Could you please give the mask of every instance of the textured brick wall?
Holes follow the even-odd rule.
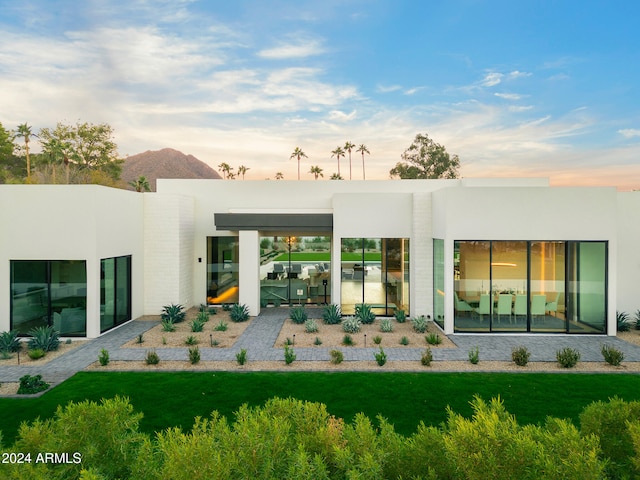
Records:
[[[411,246],[411,268],[410,285],[412,302],[410,308],[412,315],[432,315],[433,305],[433,251],[432,228],[432,202],[431,193],[413,194],[413,218]]]

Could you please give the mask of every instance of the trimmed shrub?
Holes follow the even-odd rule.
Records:
[[[242,365],[246,364],[247,360],[247,350],[245,349],[241,349],[236,355],[237,364]]]
[[[347,334],[343,337],[342,345],[349,346],[353,346],[355,343],[352,338],[351,335]]]
[[[297,305],[290,308],[290,319],[296,324],[302,324],[306,322],[308,318],[308,315],[305,309],[304,305]]]
[[[619,366],[624,358],[624,353],[612,346],[607,344],[603,344],[601,348],[601,352],[606,362],[607,363],[613,366]]]
[[[40,375],[30,376],[32,375],[23,375],[19,380],[19,387],[17,393],[20,394],[33,394],[38,393],[45,390],[49,388],[49,384],[42,380],[42,376]]]
[[[318,332],[319,329],[317,323],[315,319],[309,319],[304,322],[304,324],[306,333],[314,333]]]
[[[151,350],[149,351],[148,351],[146,356],[145,361],[147,365],[157,365],[160,361],[160,359],[158,355],[155,351],[156,350]]]
[[[388,333],[393,331],[393,323],[391,319],[385,318],[380,320],[380,331],[383,332]]]
[[[476,346],[469,350],[468,355],[469,362],[474,365],[479,363],[479,348]]]
[[[17,330],[13,330],[9,331],[0,333],[0,352],[17,352],[21,348],[21,344],[19,339]]]
[[[247,321],[250,317],[249,312],[249,308],[245,305],[235,304],[231,306],[229,313],[232,321],[237,323]]]
[[[530,353],[528,349],[522,346],[512,348],[512,359],[515,364],[519,366],[526,366],[528,363],[530,357]]]
[[[381,366],[385,365],[387,360],[387,356],[382,348],[383,347],[380,347],[379,352],[374,354],[375,359],[378,365]]]
[[[428,348],[423,353],[421,357],[421,364],[425,366],[430,366],[432,361],[433,361],[433,355],[431,350],[430,347],[426,347]]]
[[[365,303],[361,304],[355,305],[355,317],[359,319],[363,324],[372,324],[377,316],[372,312],[371,306]]]
[[[409,338],[405,336],[403,336],[400,341],[399,343],[402,345],[406,346],[409,345]]]
[[[425,341],[430,345],[438,345],[442,343],[442,339],[439,334],[435,333],[430,333],[425,337]]]
[[[406,312],[402,309],[396,309],[394,313],[395,318],[398,323],[404,323],[406,320]]]
[[[380,345],[382,341],[382,337],[378,335],[376,335],[373,339],[374,344],[379,345]]]
[[[36,360],[41,358],[45,356],[47,352],[39,348],[35,348],[37,349],[32,349],[28,351],[28,355],[32,360]]]
[[[347,333],[351,333],[351,334],[360,332],[362,325],[361,321],[355,317],[347,317],[342,320],[342,325],[343,331]]]
[[[106,349],[102,348],[98,356],[98,360],[101,366],[106,366],[108,365],[110,361],[109,353]]]
[[[177,329],[176,328],[173,321],[168,320],[162,320],[161,325],[162,323],[162,331],[167,332],[173,332]],[[137,343],[141,343],[143,342],[139,342]]]
[[[289,347],[290,346],[285,346],[284,349],[284,359],[286,364],[289,365],[295,361],[296,360],[296,356],[294,352],[293,348]]]
[[[186,316],[186,312],[183,306],[179,304],[171,304],[162,307],[161,320],[165,321],[170,321],[173,323],[178,323],[183,322]]]
[[[418,333],[425,333],[427,329],[427,325],[428,326],[426,317],[424,315],[420,315],[422,316],[415,317],[411,319],[414,331]]]
[[[188,354],[190,363],[192,364],[196,364],[200,362],[201,357],[200,352],[198,347],[196,346],[197,347],[192,347],[188,349]]]
[[[329,304],[324,307],[323,311],[322,316],[324,323],[328,325],[332,325],[340,323],[342,319],[342,315],[341,310],[339,306],[334,304]]]
[[[59,333],[51,326],[40,326],[32,329],[28,332],[31,337],[28,342],[28,347],[30,350],[39,349],[44,350],[45,352],[57,350],[60,344]]]
[[[220,322],[214,327],[214,331],[226,331],[228,328],[228,324],[222,320],[220,320]]]
[[[344,355],[342,351],[334,349],[329,352],[331,359],[332,360],[330,360],[332,364],[338,364],[342,363],[344,359]]]
[[[580,353],[575,349],[568,347],[566,347],[557,351],[556,355],[557,361],[561,367],[566,368],[572,368],[576,365],[580,358]]]

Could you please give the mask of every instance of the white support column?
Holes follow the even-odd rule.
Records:
[[[337,237],[334,230],[334,235],[332,236],[331,255],[331,303],[341,306],[341,240],[338,236]]]
[[[248,306],[251,317],[260,314],[260,288],[259,269],[260,265],[259,252],[259,235],[258,231],[249,231],[241,230],[239,233],[239,303]]]
[[[453,290],[454,286],[454,270],[453,265],[454,251],[453,253],[454,242],[449,239],[445,239],[444,244],[444,277],[445,285],[444,310],[445,314],[444,325],[444,333],[449,335],[454,333],[454,301],[453,303],[454,294]]]

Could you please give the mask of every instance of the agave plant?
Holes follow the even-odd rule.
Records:
[[[185,320],[186,312],[183,306],[179,304],[171,304],[162,307],[161,319],[164,321],[170,321],[173,323],[179,323]]]
[[[19,351],[20,347],[20,341],[18,338],[18,332],[15,330],[0,333],[0,352],[6,352],[6,353]]]
[[[340,323],[342,319],[342,314],[339,306],[334,304],[325,305],[322,315],[323,320],[325,324],[330,325],[334,325]]]
[[[308,318],[308,316],[303,305],[299,305],[291,308],[290,311],[290,317],[293,322],[297,324],[301,324],[305,323]]]
[[[231,306],[229,313],[230,319],[234,322],[243,322],[249,319],[250,315],[249,313],[249,309],[246,305],[235,304]]]
[[[373,312],[370,305],[365,303],[356,305],[355,310],[355,316],[364,324],[372,324],[376,316]]]
[[[28,332],[31,337],[28,342],[28,348],[31,350],[40,349],[46,352],[57,350],[60,344],[59,333],[51,326],[40,326],[32,329]]]
[[[342,327],[344,332],[349,333],[358,333],[361,329],[362,323],[358,318],[354,317],[346,317],[342,322]]]
[[[391,319],[385,318],[380,321],[380,330],[383,332],[392,332],[393,330],[393,324]]]
[[[414,331],[418,332],[419,333],[425,333],[427,329],[427,320],[425,316],[424,315],[420,315],[420,316],[412,318],[411,320],[413,327]]]

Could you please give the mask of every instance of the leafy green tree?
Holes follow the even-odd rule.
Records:
[[[314,175],[315,180],[319,179],[317,178],[320,177],[324,177],[323,173],[323,169],[318,166],[312,166],[309,172],[310,173]]]
[[[52,138],[48,140],[42,139],[41,143],[42,147],[42,152],[39,158],[39,165],[42,170],[51,169],[51,183],[57,184],[56,167],[64,165],[65,169],[65,173],[66,183],[69,184],[70,180],[70,168],[69,153],[71,146],[69,142],[63,141],[57,138]]]
[[[364,157],[365,153],[370,154],[369,150],[365,144],[360,144],[360,145],[356,150],[356,151],[361,153],[362,155],[362,161],[363,177],[363,181],[365,178],[365,161]]]
[[[298,166],[298,180],[300,180],[300,161],[301,157],[308,158],[306,154],[298,147],[297,146],[292,154],[291,153],[290,159],[295,158],[297,158]]]
[[[32,136],[34,136],[30,128],[33,128],[26,123],[18,125],[15,135],[16,138],[22,138],[24,139],[27,170],[27,183],[31,183],[31,168],[30,155],[29,144]]]
[[[332,154],[332,158],[335,156],[337,158],[338,164],[338,171],[337,173],[339,177],[341,175],[340,170],[340,157],[344,157],[345,155],[344,150],[339,145],[336,149],[331,152]]]
[[[22,177],[25,167],[24,163],[21,158],[14,154],[15,148],[11,132],[5,129],[0,122],[0,183],[10,182]]]
[[[150,185],[148,180],[145,176],[141,176],[137,179],[128,183],[128,184],[136,190],[136,192],[147,192],[151,190]]]
[[[347,141],[344,146],[344,150],[349,153],[349,163],[350,181],[352,178],[352,169],[351,154],[352,150],[357,146],[349,141]]]
[[[113,128],[107,124],[78,123],[74,125],[68,125],[59,122],[53,130],[46,128],[41,129],[39,135],[44,145],[49,145],[52,152],[58,152],[57,155],[61,155],[67,169],[67,182],[71,183],[69,170],[73,170],[76,183],[95,183],[115,186],[119,180],[124,161],[119,156],[116,144],[113,140]]]
[[[446,151],[445,147],[436,143],[425,134],[417,134],[413,142],[401,156],[404,162],[398,162],[394,168],[389,171],[391,177],[398,177],[402,179],[452,179],[459,178],[460,161],[457,155],[451,155]]]

